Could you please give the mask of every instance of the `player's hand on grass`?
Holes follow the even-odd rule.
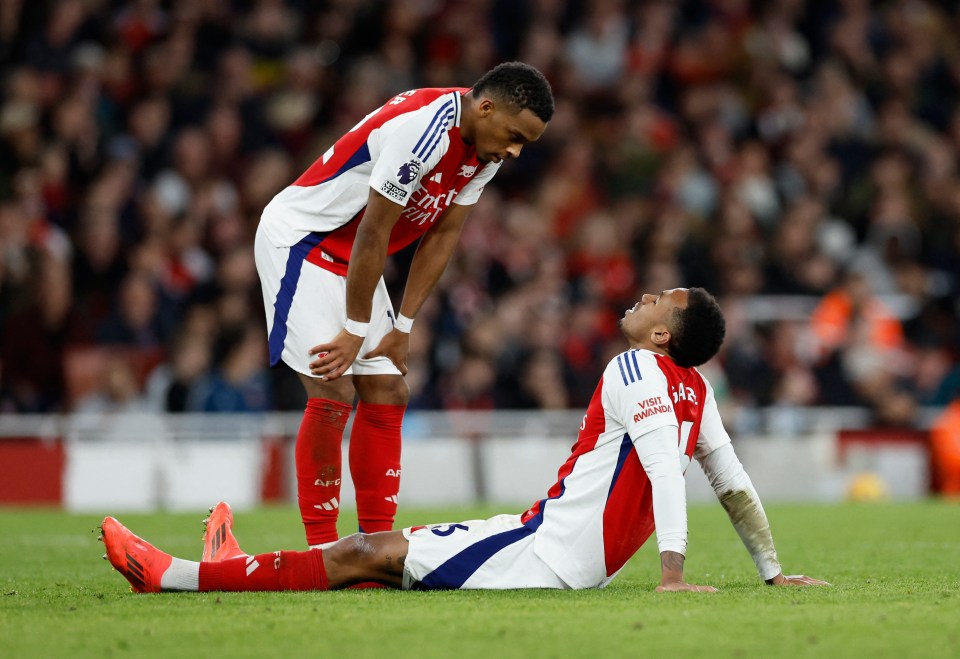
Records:
[[[390,359],[398,369],[402,375],[406,375],[408,371],[407,363],[407,359],[409,352],[409,340],[410,334],[394,329],[385,336],[380,342],[375,349],[363,356],[364,360],[380,356],[384,356]]]
[[[344,329],[330,342],[316,346],[309,351],[310,356],[318,356],[309,365],[312,374],[324,380],[331,381],[341,377],[346,370],[350,367],[355,360],[365,338],[351,334]]]
[[[683,575],[683,566],[685,558],[683,554],[669,550],[663,550],[661,554],[661,584],[656,588],[656,592],[717,592],[717,589],[711,586],[704,586],[685,583]]]
[[[788,586],[830,586],[833,585],[825,581],[816,579],[803,575],[792,575],[786,576],[780,573],[774,577],[766,580],[767,585]]]
[[[679,582],[670,582],[662,583],[655,588],[656,592],[699,592],[710,593],[717,592],[717,588],[711,586],[690,584],[681,581]]]

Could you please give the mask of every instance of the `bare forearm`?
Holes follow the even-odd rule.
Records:
[[[358,231],[352,251],[348,269],[346,286],[347,314],[348,318],[360,322],[370,322],[373,295],[379,281],[382,276],[386,259],[389,233],[383,236],[381,232],[366,230],[362,228]]]
[[[346,305],[348,319],[360,322],[370,322],[373,294],[384,270],[391,232],[404,207],[387,200],[375,191],[370,190],[367,207],[359,223],[353,245],[347,274],[346,293],[347,298]]]
[[[459,241],[463,221],[468,211],[456,208],[451,211],[454,215],[442,218],[442,223],[424,235],[412,262],[399,312],[405,316],[413,318],[434,288],[448,265]]]
[[[432,292],[447,266],[454,250],[451,246],[446,253],[447,246],[437,244],[438,250],[425,250],[422,244],[412,262],[399,312],[408,317],[414,318],[428,296]],[[455,246],[457,240],[453,239],[453,245]],[[442,249],[445,253],[437,254]]]

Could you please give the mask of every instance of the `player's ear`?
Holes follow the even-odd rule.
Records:
[[[669,343],[671,338],[671,334],[667,326],[663,324],[658,324],[651,329],[651,340],[653,344],[659,347],[666,347]]]
[[[493,100],[488,97],[482,97],[477,106],[477,111],[481,117],[486,117],[493,113],[495,109],[495,104]]]

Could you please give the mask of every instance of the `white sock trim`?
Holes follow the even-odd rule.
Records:
[[[184,591],[199,591],[199,575],[200,563],[176,558],[174,557],[171,564],[161,577],[161,590]]]

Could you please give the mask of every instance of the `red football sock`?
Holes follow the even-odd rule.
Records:
[[[397,509],[400,478],[401,427],[406,405],[369,404],[361,401],[358,405],[349,445],[349,465],[356,492],[357,510],[360,532],[371,533],[391,530]]]
[[[199,574],[199,591],[277,591],[300,590],[327,590],[329,586],[320,550],[310,550],[302,552],[288,551],[280,551],[252,556],[243,556],[219,562],[201,562]]]
[[[298,434],[295,454],[299,504],[308,544],[314,545],[338,540],[336,525],[338,515],[341,480],[342,459],[341,448],[343,433],[352,406],[328,399],[309,398]]]

